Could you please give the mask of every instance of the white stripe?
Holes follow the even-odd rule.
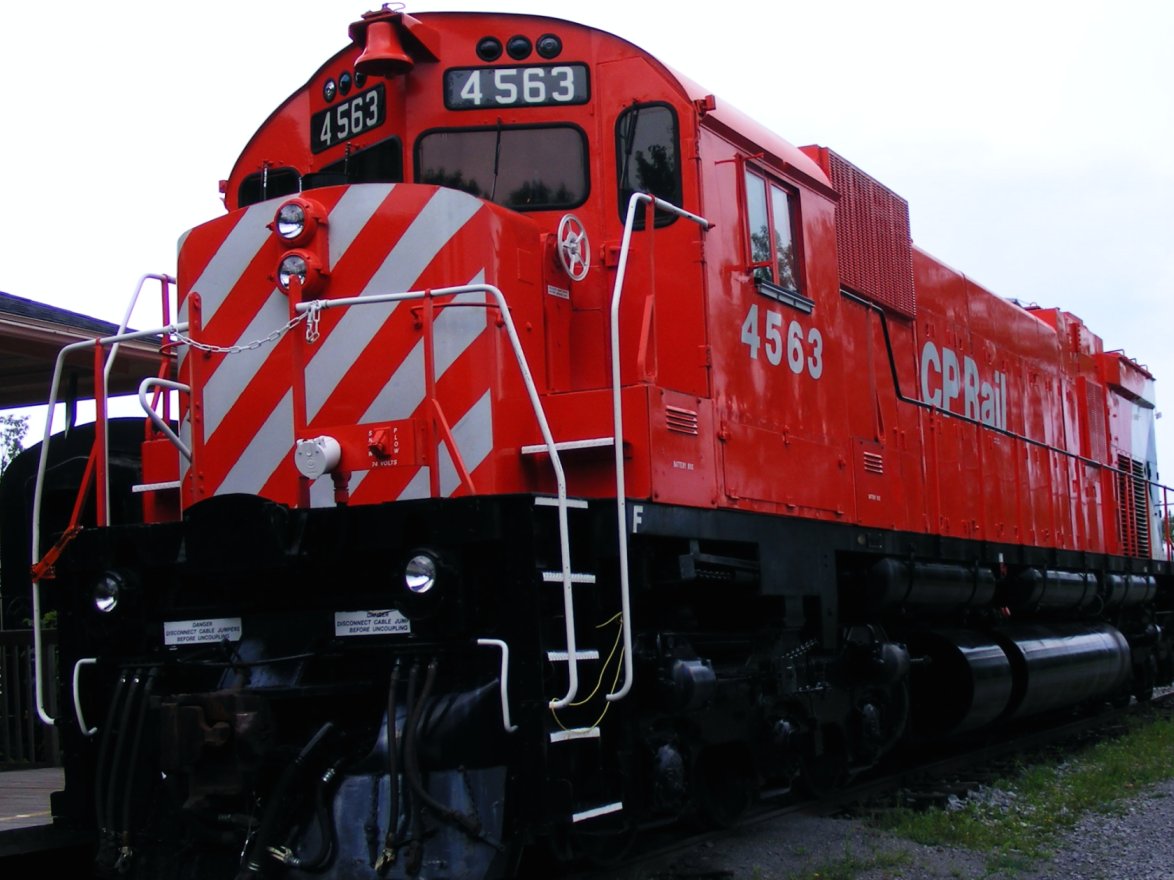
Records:
[[[313,481],[310,486],[310,506],[314,508],[335,507],[334,486],[332,477],[328,474]],[[352,493],[361,480],[361,475],[367,472],[353,472],[348,483],[348,492]]]
[[[428,201],[359,296],[410,290],[431,261],[483,204],[478,199],[452,190],[441,189]],[[313,420],[326,400],[395,309],[396,302],[348,308],[332,331],[323,341],[306,368],[306,395],[308,420]]]
[[[623,802],[616,802],[611,804],[605,805],[592,809],[572,814],[572,822],[575,823],[600,816],[623,810]]]
[[[293,401],[292,390],[287,392],[235,463],[224,480],[215,490],[215,494],[241,493],[258,494],[286,456],[292,455],[293,443]]]
[[[328,263],[332,269],[349,248],[355,239],[394,188],[394,184],[366,184],[351,186],[331,211],[328,222],[330,254]]]
[[[235,405],[275,349],[271,343],[259,347],[225,355],[204,386],[205,437],[212,438],[224,418]],[[267,300],[234,343],[245,344],[264,338],[287,322],[289,315],[288,298],[275,287]]]
[[[417,472],[401,492],[396,500],[412,500],[428,498],[430,494],[430,469],[427,465],[419,468]]]
[[[211,322],[216,312],[248,266],[272,234],[266,224],[271,221],[278,199],[252,205],[238,221],[190,290],[199,293],[201,297],[201,324],[205,327]]]
[[[470,476],[493,450],[493,436],[491,391],[487,391],[470,409],[452,429],[453,440]],[[440,461],[440,491],[442,498],[451,495],[460,486],[460,479],[446,448],[442,442]]]
[[[425,399],[423,342],[419,341],[399,366],[360,419],[360,424],[407,419]],[[441,377],[475,340],[486,327],[487,318],[481,308],[463,307],[442,309],[434,324],[434,337],[437,341],[437,380]],[[406,489],[419,494],[401,495],[400,500],[430,497],[426,479],[420,489],[420,477],[418,473]],[[482,294],[464,294],[453,298],[453,302],[484,302]],[[352,493],[368,472],[357,472],[351,486]],[[483,268],[467,283],[482,284],[485,273]],[[465,312],[481,316],[473,320],[469,319]],[[447,459],[446,451],[441,449],[442,458]]]

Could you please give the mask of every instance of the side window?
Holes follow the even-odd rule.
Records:
[[[243,179],[238,190],[238,203],[240,207],[245,207],[265,200],[298,193],[301,187],[300,175],[296,169],[288,167],[268,168],[263,171],[250,174]]]
[[[793,234],[796,200],[789,191],[747,168],[744,178],[749,250],[749,266],[754,277],[760,284],[765,283],[789,293],[799,294],[800,290],[795,241]]]
[[[682,202],[678,119],[670,106],[661,104],[633,105],[619,116],[616,126],[616,150],[619,208],[620,220],[626,220],[629,199],[634,192],[648,192],[677,206]],[[658,211],[655,221],[657,227],[673,222],[676,215]],[[635,228],[642,229],[644,224],[644,212],[636,215]]]

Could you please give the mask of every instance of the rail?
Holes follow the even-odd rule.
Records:
[[[621,395],[619,321],[619,311],[637,208],[643,201],[646,205],[646,213],[651,215],[655,207],[677,215],[693,222],[707,230],[713,226],[708,220],[649,194],[637,192],[630,196],[611,301],[610,318],[611,369],[616,483],[617,522],[623,641],[624,683],[616,690],[606,695],[606,699],[613,702],[624,698],[630,692],[634,679],[632,654],[633,650],[631,620],[630,583],[628,568],[628,539],[626,506],[626,490],[623,451],[623,423]],[[653,229],[652,216],[646,216],[645,228]]]
[[[54,552],[43,556],[41,544],[41,512],[46,472],[55,410],[64,363],[71,354],[93,348],[95,356],[95,403],[96,407],[95,450],[91,457],[91,466],[97,471],[96,480],[98,489],[97,524],[102,527],[110,521],[106,488],[109,473],[105,461],[107,416],[105,410],[106,380],[114,353],[103,363],[102,353],[107,346],[115,346],[119,343],[157,337],[165,337],[187,331],[187,322],[142,331],[122,332],[106,337],[73,343],[62,348],[55,362],[47,408],[44,437],[41,445],[35,482],[31,530],[31,559],[35,560],[32,590],[33,659],[35,702],[38,716],[45,725],[57,725],[57,719],[47,711],[44,696],[43,644],[40,581],[49,575]],[[80,512],[80,502],[74,509],[75,521]],[[76,528],[76,521],[71,524],[68,534]]]
[[[59,732],[55,728],[41,725],[34,710],[33,633],[31,629],[0,630],[0,769],[22,769],[60,764]],[[50,672],[55,674],[57,661],[56,650],[57,630],[49,630],[43,635],[46,648],[45,662]]]

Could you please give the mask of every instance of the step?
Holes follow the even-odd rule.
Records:
[[[588,728],[575,728],[563,730],[552,731],[550,734],[550,742],[555,743],[588,739],[597,739],[601,737],[600,728],[596,726]]]
[[[572,572],[570,578],[572,584],[596,584],[596,575],[588,573],[576,573]],[[543,571],[543,581],[549,583],[562,583],[564,578],[561,571]]]
[[[576,823],[624,810],[622,801],[618,801],[592,808],[572,814],[572,822]]]
[[[575,657],[577,661],[586,660],[598,660],[601,654],[596,650],[575,651]],[[548,651],[547,654],[549,660],[553,662],[569,662],[569,653],[566,651]]]
[[[558,452],[597,448],[602,448],[614,446],[614,437],[603,437],[580,440],[557,442],[553,445]],[[520,451],[524,455],[531,455],[547,453],[549,449],[545,443],[522,446]]]
[[[535,506],[558,507],[558,498],[549,496],[536,496],[534,500]],[[568,508],[581,509],[588,509],[588,503],[585,499],[566,498],[566,504]]]

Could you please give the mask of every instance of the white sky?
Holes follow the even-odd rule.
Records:
[[[990,0],[982,4],[928,0],[822,0],[818,3],[691,2],[464,0],[452,3],[410,3],[408,12],[445,8],[540,12],[603,27],[641,46],[796,144],[819,143],[833,148],[909,200],[915,242],[997,293],[1074,311],[1112,348],[1123,348],[1158,375],[1158,405],[1173,414],[1157,426],[1167,482],[1174,482],[1174,421],[1174,162],[1174,4],[1161,0]],[[174,270],[175,241],[181,232],[222,212],[216,182],[226,177],[240,148],[269,112],[347,41],[346,25],[375,4],[290,0],[205,0],[199,4],[133,1],[53,7],[9,2],[0,6],[0,150],[5,170],[0,218],[0,290],[117,322],[141,273]]]

